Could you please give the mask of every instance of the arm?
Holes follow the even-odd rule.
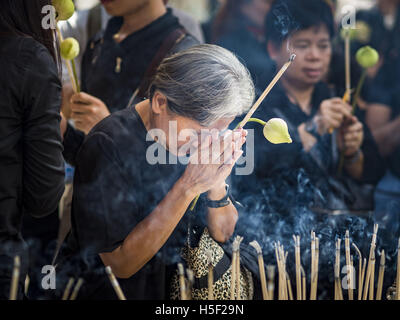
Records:
[[[387,156],[391,154],[400,144],[400,116],[391,121],[391,110],[389,106],[378,104],[373,104],[368,107],[367,111],[366,120],[367,124],[370,128],[379,147],[380,151],[383,156]]]
[[[38,217],[43,217],[55,211],[64,190],[64,161],[62,155],[62,147],[60,129],[61,87],[54,61],[45,48],[40,47],[30,61],[31,68],[28,72],[23,89],[24,104],[23,159],[23,205],[25,210],[33,216]]]
[[[222,164],[218,163],[199,161],[200,165],[189,163],[183,175],[154,210],[133,229],[118,248],[109,253],[99,253],[104,265],[110,265],[118,278],[129,278],[142,268],[160,249],[166,242],[185,213],[192,200],[199,194],[208,191],[210,196],[219,196],[220,187],[228,177],[235,163],[242,153],[236,147],[232,148],[229,162]],[[230,205],[224,208],[210,209],[208,215],[208,220],[211,234],[216,237],[216,241],[226,241],[232,234],[237,218],[237,211],[231,203]],[[211,148],[210,143],[205,141],[191,158],[201,157],[203,148]],[[229,153],[225,147],[217,157],[223,159],[223,155]],[[240,135],[240,148],[246,139]],[[210,142],[212,143],[220,143],[218,138]]]

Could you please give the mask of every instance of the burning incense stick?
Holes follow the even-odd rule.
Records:
[[[370,281],[372,270],[372,261],[375,255],[376,239],[378,230],[378,226],[376,223],[374,226],[374,230],[371,242],[369,257],[368,266],[367,268],[365,281],[364,288],[363,300],[367,299],[368,290],[370,289],[371,285],[370,286]]]
[[[269,300],[273,300],[274,298],[275,279],[275,266],[270,266],[272,265],[268,266],[267,267],[268,285],[267,290],[268,288],[268,296]]]
[[[352,244],[352,245],[355,249],[358,255],[359,259],[359,265],[358,290],[358,300],[361,300],[362,296],[362,261],[363,261],[361,252],[360,251],[357,246],[353,243]]]
[[[70,277],[67,284],[65,289],[63,293],[62,300],[68,300],[68,298],[70,294],[70,292],[75,280],[74,279],[73,277]]]
[[[297,300],[301,300],[302,291],[301,286],[301,271],[300,248],[300,237],[298,236],[293,236],[295,248],[295,254],[296,274],[296,284]]]
[[[232,245],[232,252],[231,271],[231,300],[235,300],[235,296],[236,278],[236,270],[237,266],[236,262],[237,250],[237,244],[236,239],[235,239]]]
[[[302,300],[306,300],[306,274],[302,266],[300,266],[301,270],[302,282]]]
[[[281,250],[279,242],[274,244],[278,270],[278,298],[279,300],[283,300],[284,298],[284,294],[283,283],[284,279],[283,274],[283,268],[281,258]]]
[[[254,241],[249,244],[257,251],[258,257],[258,262],[260,277],[261,284],[263,297],[264,300],[270,300],[268,296],[267,286],[266,279],[264,263],[264,261],[262,253],[262,249],[258,242]]]
[[[267,96],[289,67],[294,60],[295,60],[296,56],[295,54],[291,54],[291,55],[288,62],[287,61],[275,76],[265,90],[252,107],[247,114],[244,119],[240,122],[236,128],[236,129],[241,128],[243,128],[258,108]],[[196,205],[200,195],[198,195],[193,201],[189,209],[191,211],[193,211]]]
[[[213,271],[212,256],[212,252],[211,250],[207,250],[206,253],[208,261],[208,300],[214,300],[213,287],[214,282]]]
[[[383,284],[385,268],[385,252],[383,249],[381,253],[380,263],[378,280],[376,296],[376,300],[381,300],[382,294]]]
[[[179,280],[180,288],[181,300],[187,300],[186,287],[186,282],[184,272],[184,268],[182,264],[183,263],[178,263],[177,267],[178,267]]]
[[[311,234],[311,274],[310,293],[310,300],[315,300],[314,297],[313,292],[314,294],[314,284],[313,279],[315,275],[315,258],[316,260],[315,253],[316,249],[315,232],[312,231]]]
[[[257,109],[268,95],[273,88],[283,75],[289,67],[294,60],[295,60],[296,56],[295,54],[291,54],[291,55],[288,62],[286,62],[270,83],[262,94],[253,106],[249,111],[243,120],[239,123],[239,128],[243,128],[248,121],[250,119]]]
[[[78,295],[80,289],[82,285],[84,280],[81,278],[79,278],[74,288],[69,300],[76,300],[76,298]]]
[[[346,92],[348,93],[349,101],[351,100],[351,67],[350,69],[351,61],[350,42],[350,34],[349,30],[346,30],[345,35],[345,76]]]
[[[9,299],[11,300],[15,300],[17,299],[18,287],[18,283],[20,275],[20,268],[21,264],[20,262],[20,258],[18,255],[14,257],[14,263],[12,276],[11,283],[10,291],[10,295]]]
[[[346,264],[347,276],[348,294],[348,298],[349,300],[353,300],[352,278],[351,268],[350,257],[350,247],[349,230],[347,230],[345,236],[345,250]]]
[[[120,301],[121,300],[126,300],[126,298],[113,272],[110,266],[107,266],[105,269],[106,272],[113,287]]]
[[[396,282],[396,300],[400,300],[400,239],[399,237],[398,246],[397,261],[397,265]]]

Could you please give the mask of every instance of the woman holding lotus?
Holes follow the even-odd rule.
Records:
[[[9,299],[11,274],[14,257],[18,255],[21,262],[18,298],[22,298],[22,285],[29,265],[27,248],[21,235],[21,222],[23,215],[43,218],[55,212],[64,189],[64,168],[60,130],[61,84],[58,75],[57,64],[59,57],[54,45],[54,35],[52,29],[42,29],[42,8],[52,3],[48,0],[2,0],[0,4],[0,69],[2,73],[0,80],[0,238],[0,299]],[[42,221],[43,226],[49,221]]]

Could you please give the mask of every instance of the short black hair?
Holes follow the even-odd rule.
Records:
[[[276,0],[273,4],[266,18],[265,29],[266,42],[272,41],[275,45],[279,46],[291,35],[297,31],[304,30],[314,27],[326,26],[332,39],[335,33],[334,20],[332,9],[326,0]]]

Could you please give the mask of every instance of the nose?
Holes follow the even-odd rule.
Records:
[[[310,46],[310,47],[307,53],[306,58],[309,60],[319,60],[321,56],[321,53],[318,47],[316,46]]]

